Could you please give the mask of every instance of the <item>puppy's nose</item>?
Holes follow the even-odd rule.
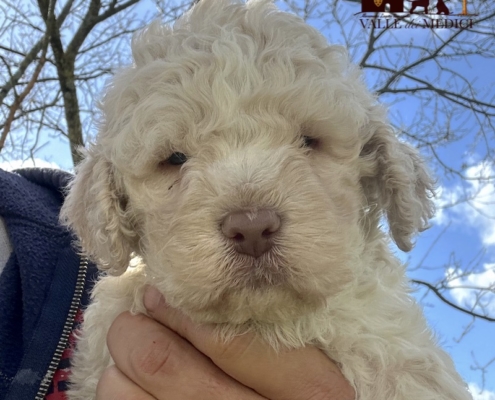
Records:
[[[255,257],[258,257],[272,248],[273,244],[273,239],[280,229],[281,223],[280,217],[272,210],[261,209],[256,212],[244,211],[238,211],[230,213],[223,220],[221,226],[221,230],[226,237],[233,240],[237,252]]]

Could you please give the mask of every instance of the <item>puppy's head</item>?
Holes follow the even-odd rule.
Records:
[[[148,274],[170,303],[198,319],[215,322],[276,321],[293,319],[319,308],[359,274],[359,260],[369,243],[376,240],[380,215],[387,215],[393,238],[401,249],[410,250],[414,233],[424,228],[432,210],[428,196],[433,186],[415,150],[397,140],[386,122],[385,114],[365,88],[357,70],[349,64],[342,48],[328,45],[322,36],[295,16],[280,12],[267,1],[238,2],[203,0],[172,27],[153,24],[133,41],[134,64],[118,74],[108,89],[102,105],[104,120],[99,135],[80,165],[61,215],[79,236],[82,248],[104,268],[118,275],[125,271],[132,251],[144,258]]]

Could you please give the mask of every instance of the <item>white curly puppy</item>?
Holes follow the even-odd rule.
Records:
[[[387,122],[386,113],[364,86],[358,69],[350,64],[342,47],[328,45],[324,37],[296,16],[281,12],[267,1],[203,0],[171,27],[154,24],[135,38],[132,47],[134,63],[116,75],[104,98],[102,129],[78,170],[63,209],[62,219],[77,233],[84,251],[112,274],[98,281],[84,323],[73,365],[71,400],[93,400],[97,383],[104,369],[112,363],[104,340],[110,324],[124,309],[143,313],[142,297],[144,285],[151,283],[163,293],[168,303],[200,322],[216,324],[223,339],[251,330],[275,347],[281,345],[297,347],[315,343],[339,364],[361,400],[465,400],[472,399],[447,354],[437,346],[420,309],[410,295],[404,268],[390,251],[388,238],[379,227],[382,216],[386,216],[394,242],[404,251],[412,249],[412,236],[425,228],[432,213],[432,182],[416,151],[398,140]],[[133,252],[143,260],[139,267],[127,269]]]

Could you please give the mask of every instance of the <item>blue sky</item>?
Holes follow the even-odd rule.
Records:
[[[476,261],[472,266],[476,274],[459,278],[454,282],[465,286],[495,283],[495,258],[495,187],[493,183],[482,187],[475,182],[462,184],[458,179],[444,177],[439,169],[435,169],[441,191],[436,203],[440,206],[456,200],[466,193],[478,193],[477,199],[470,205],[462,204],[446,210],[440,210],[430,229],[418,238],[416,248],[408,255],[397,250],[397,254],[409,267],[410,278],[435,282],[445,277],[453,263],[453,253],[461,268],[453,274],[465,271],[472,261]],[[483,378],[481,371],[471,368],[477,364],[482,365],[495,358],[495,324],[478,320],[473,322],[472,318],[451,308],[420,287],[415,293],[416,298],[420,301],[431,326],[435,331],[439,341],[452,356],[459,371],[473,389],[476,400],[495,400],[495,360]],[[438,149],[439,154],[448,165],[458,166],[467,160],[473,164],[464,172],[471,177],[482,175],[495,175],[495,168],[479,162],[485,150],[481,145],[472,147],[472,138],[467,138],[452,145]],[[457,61],[449,66],[473,82],[480,94],[491,95],[492,102],[495,94],[495,59],[484,59],[480,57],[472,57],[469,62]],[[66,143],[51,139],[50,144],[37,153],[37,164],[57,165],[70,170],[71,164],[69,149]],[[390,116],[405,125],[413,124],[422,106],[416,97],[402,99],[390,106]],[[360,11],[360,5],[343,2],[345,9],[341,10],[349,19],[349,33],[352,28],[356,38],[363,38],[366,32],[352,14]],[[428,40],[429,31],[394,31],[396,41],[406,46],[412,40]],[[466,288],[452,291],[448,298],[458,304],[472,305],[475,300],[472,291]],[[342,39],[334,26],[330,26],[319,20],[311,19],[312,24],[337,43]],[[495,317],[495,292],[483,299]],[[154,8],[151,2],[144,1],[139,4],[141,14]],[[446,123],[445,116],[441,115],[430,124],[440,126]],[[365,76],[371,87],[378,75],[368,72]],[[446,2],[451,10],[460,11],[460,2]],[[435,75],[433,67],[426,66],[422,73]],[[389,95],[382,100],[390,103],[397,98]],[[436,30],[440,36],[450,34],[445,30]],[[476,394],[483,385],[486,391],[480,395]],[[425,268],[414,269],[420,261]],[[493,137],[488,145],[495,149]],[[494,219],[485,218],[483,214],[491,215]],[[0,163],[0,167],[6,167],[7,163]],[[473,122],[468,116],[467,125]],[[467,2],[471,8],[474,0]],[[360,55],[355,54],[356,60],[360,59]],[[430,248],[436,240],[435,247]],[[11,165],[18,166],[18,162]]]

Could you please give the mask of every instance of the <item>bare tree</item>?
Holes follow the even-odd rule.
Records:
[[[25,158],[31,156],[49,141],[64,138],[69,143],[73,164],[80,162],[79,146],[84,146],[86,136],[91,135],[90,123],[95,120],[94,104],[107,76],[129,59],[129,36],[161,11],[165,20],[173,20],[191,5],[191,0],[172,3],[160,2],[158,11],[142,10],[135,6],[139,0],[33,0],[27,1],[6,0],[0,7],[5,16],[0,27],[0,77],[0,112],[2,116],[0,127],[0,151],[4,158]]]

